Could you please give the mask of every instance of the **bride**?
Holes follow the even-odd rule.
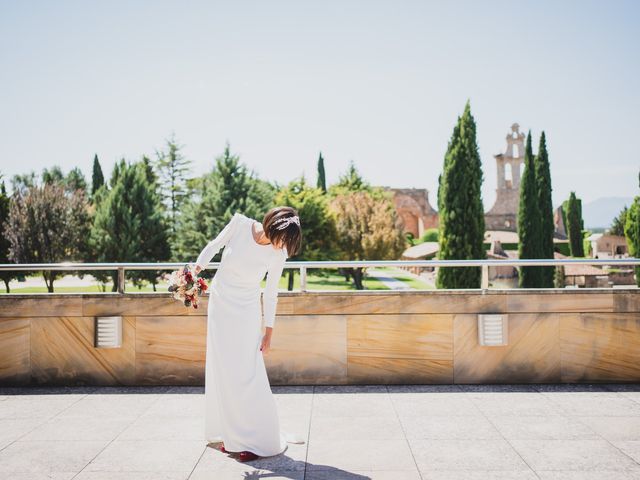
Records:
[[[286,205],[270,209],[259,222],[237,211],[219,234],[204,247],[197,259],[195,267],[196,274],[205,269],[215,254],[224,246],[220,265],[210,284],[207,317],[205,384],[205,439],[210,443],[222,443],[220,450],[225,453],[239,453],[240,461],[252,460],[262,456],[278,455],[286,449],[287,443],[304,443],[295,435],[281,432],[278,414],[266,371],[263,355],[269,352],[275,319],[279,281],[287,258],[300,252],[302,237],[299,217],[296,210]],[[260,305],[260,284],[266,273],[267,279],[262,298],[263,314]],[[265,334],[262,334],[261,316],[264,318]]]

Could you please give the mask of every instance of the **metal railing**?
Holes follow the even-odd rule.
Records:
[[[300,291],[305,293],[307,282],[307,269],[314,268],[327,268],[390,267],[420,267],[424,268],[443,267],[482,267],[481,289],[489,289],[489,267],[518,266],[556,266],[579,265],[640,266],[640,259],[633,257],[625,258],[601,259],[534,259],[482,260],[402,260],[354,261],[285,261],[285,269],[299,269],[300,275]],[[195,264],[194,262],[172,263],[165,262],[159,263],[101,263],[64,262],[44,264],[0,264],[0,271],[39,271],[118,270],[117,292],[125,293],[125,270],[174,270],[182,267],[187,263]],[[207,269],[217,269],[221,262],[212,262],[208,264]]]

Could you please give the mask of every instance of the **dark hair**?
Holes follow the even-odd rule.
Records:
[[[282,227],[285,218],[298,216],[298,212],[294,208],[287,206],[281,206],[270,209],[264,216],[262,222],[264,231],[267,238],[274,244],[283,244],[287,251],[288,258],[298,254],[301,248],[302,236],[301,227],[295,221],[290,221],[286,227]]]

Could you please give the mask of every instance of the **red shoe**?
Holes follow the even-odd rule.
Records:
[[[224,446],[224,443],[222,443],[220,449],[221,452],[224,453],[231,453],[227,451]]]
[[[259,458],[259,456],[249,451],[241,451],[239,455],[239,460],[242,462],[250,461]]]

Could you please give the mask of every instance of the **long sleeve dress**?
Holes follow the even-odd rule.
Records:
[[[281,432],[276,405],[270,386],[260,346],[262,338],[260,297],[260,282],[268,272],[263,298],[265,326],[274,326],[279,281],[288,255],[286,248],[276,249],[271,244],[259,245],[253,237],[252,226],[257,221],[237,212],[218,235],[206,245],[195,263],[204,269],[221,247],[225,247],[218,270],[211,282],[209,290],[206,345],[205,388],[205,440],[210,443],[224,441],[225,448],[232,452],[248,450],[260,456],[269,456],[281,453],[285,450],[287,441],[299,442],[295,436]]]

